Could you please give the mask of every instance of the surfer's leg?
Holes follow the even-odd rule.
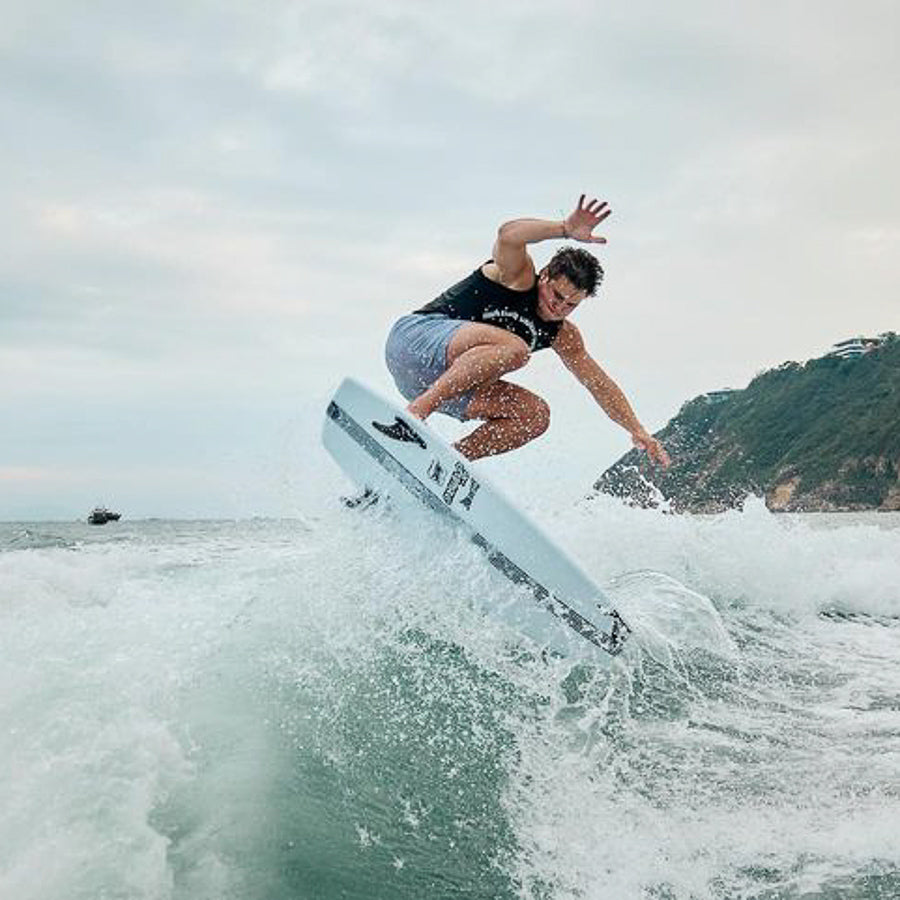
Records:
[[[503,375],[522,367],[528,362],[531,353],[524,341],[516,335],[494,326],[480,323],[468,323],[461,326],[453,333],[447,348],[447,369],[421,394],[412,401],[406,409],[413,415],[423,420],[448,400],[468,391],[493,384]]]
[[[469,419],[485,419],[483,424],[454,445],[469,460],[503,453],[521,446],[544,433],[549,426],[550,412],[548,404],[534,393],[520,386],[501,380],[475,391],[466,410]]]

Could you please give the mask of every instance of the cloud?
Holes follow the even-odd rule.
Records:
[[[430,4],[409,0],[269,0],[264,4],[185,2],[72,4],[42,0],[37,6],[7,5],[0,42],[0,107],[8,124],[0,150],[4,252],[0,259],[0,374],[6,449],[15,446],[23,485],[35,459],[62,470],[89,461],[106,435],[115,434],[124,458],[165,451],[189,461],[242,434],[263,442],[287,410],[308,402],[312,436],[320,398],[345,370],[382,380],[381,341],[394,316],[419,306],[488,256],[497,224],[515,215],[561,217],[581,191],[596,191],[612,201],[603,296],[577,319],[647,420],[662,421],[691,393],[728,383],[738,386],[763,365],[820,351],[845,334],[899,327],[896,304],[900,134],[896,115],[900,63],[895,52],[900,6],[873,0],[856,10],[839,3],[741,6],[708,2],[591,4],[576,0]],[[96,431],[78,438],[76,414],[86,410]],[[569,398],[573,388],[553,382],[554,397]],[[533,248],[540,262],[554,247]]]
[[[0,466],[0,482],[7,481],[19,483],[24,482],[29,482],[52,479],[56,474],[42,467],[11,466]]]

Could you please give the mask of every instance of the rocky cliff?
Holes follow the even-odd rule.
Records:
[[[643,506],[666,504],[677,512],[714,512],[741,506],[749,495],[763,496],[769,509],[783,511],[900,510],[900,341],[892,334],[880,347],[856,359],[824,357],[801,364],[790,362],[757,376],[744,390],[707,394],[689,401],[658,435],[671,453],[674,463],[665,471],[649,464],[645,455],[631,450],[600,476],[593,488]]]

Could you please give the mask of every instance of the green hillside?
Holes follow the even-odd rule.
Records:
[[[644,455],[632,450],[601,476],[594,488],[645,506],[667,501],[675,511],[710,512],[741,505],[748,495],[764,496],[770,509],[790,511],[900,509],[900,340],[890,334],[882,346],[856,359],[824,357],[801,364],[790,362],[757,376],[745,389],[717,398],[704,395],[688,402],[658,435],[673,456],[673,464],[666,472],[649,465]]]

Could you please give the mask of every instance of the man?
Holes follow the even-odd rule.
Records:
[[[609,417],[629,432],[635,445],[645,450],[653,461],[668,466],[669,457],[662,445],[643,428],[622,391],[587,352],[579,329],[567,319],[587,296],[593,295],[604,273],[598,261],[584,249],[567,247],[559,251],[539,273],[527,246],[554,238],[601,244],[607,240],[592,233],[612,213],[607,204],[581,196],[575,210],[562,221],[519,219],[501,225],[495,242],[492,259],[427,305],[395,322],[386,343],[386,362],[399,390],[409,402],[407,413],[422,420],[437,410],[461,420],[480,420],[484,423],[454,445],[469,460],[514,450],[543,433],[549,425],[549,407],[542,397],[502,377],[526,364],[532,352],[551,347]]]

